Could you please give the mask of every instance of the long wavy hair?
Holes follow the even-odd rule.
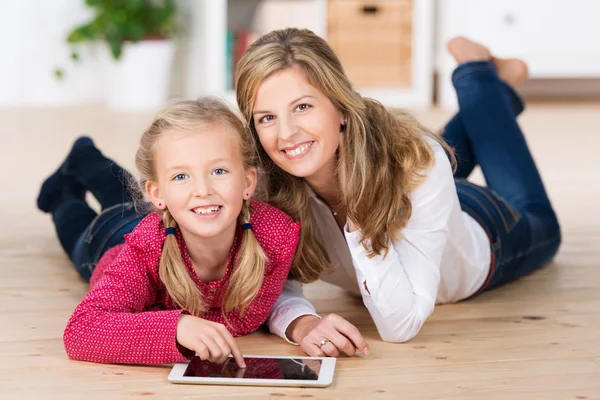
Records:
[[[212,97],[205,97],[194,101],[184,100],[176,101],[169,105],[158,114],[143,135],[136,154],[135,163],[140,176],[138,184],[141,192],[145,192],[146,182],[151,181],[157,182],[155,159],[159,137],[177,132],[201,131],[220,123],[232,137],[238,147],[245,170],[258,167],[258,158],[255,144],[244,132],[245,126],[240,117],[221,101]],[[256,296],[262,284],[267,256],[251,230],[244,230],[241,245],[222,305],[223,314],[238,308],[242,314],[246,307]],[[159,267],[159,275],[173,301],[180,307],[186,309],[197,317],[207,310],[200,291],[185,267],[175,235],[167,235],[163,247]],[[244,200],[238,219],[239,224],[250,222],[251,213],[248,201]],[[167,209],[154,211],[162,213],[163,227],[177,227],[177,222]]]
[[[430,137],[441,144],[454,156],[448,145],[440,138],[425,128],[406,112],[392,113],[376,100],[362,97],[355,91],[335,53],[325,41],[311,31],[291,28],[269,32],[251,44],[239,62],[236,73],[236,93],[238,105],[247,122],[253,140],[259,142],[253,116],[258,87],[273,74],[291,67],[299,68],[309,83],[326,95],[347,121],[343,135],[343,145],[338,150],[337,173],[343,194],[341,202],[346,208],[348,216],[361,230],[361,242],[371,257],[387,253],[392,242],[400,239],[400,230],[407,224],[412,212],[410,192],[424,180],[425,174],[435,161],[433,152],[425,137]],[[263,180],[265,200],[301,222],[302,227],[297,251],[290,276],[303,282],[310,282],[317,279],[325,266],[323,261],[328,259],[322,243],[316,237],[307,194],[303,180],[284,171],[273,162],[260,145],[258,151],[267,179]]]

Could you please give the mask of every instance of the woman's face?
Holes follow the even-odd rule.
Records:
[[[261,145],[275,164],[287,172],[297,177],[308,178],[319,176],[331,176],[335,167],[335,153],[340,144],[340,126],[343,122],[343,117],[324,93],[310,84],[298,68],[292,67],[280,71],[267,78],[258,88],[253,117],[254,122]]]

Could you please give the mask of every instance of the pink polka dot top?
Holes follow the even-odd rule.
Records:
[[[152,213],[142,220],[132,233],[125,236],[125,243],[114,247],[105,253],[96,267],[90,281],[90,290],[74,311],[65,329],[63,338],[66,352],[71,359],[102,363],[145,364],[164,364],[182,361],[191,357],[194,353],[176,342],[176,328],[179,315],[188,312],[176,306],[159,278],[158,269],[165,234],[160,214]],[[281,293],[292,263],[298,240],[300,226],[283,212],[267,204],[253,200],[250,205],[252,230],[268,257],[262,286],[256,297],[248,306],[242,317],[237,310],[227,313],[228,327],[221,312],[221,305],[241,243],[241,228],[236,234],[224,276],[221,280],[205,283],[199,279],[194,270],[181,234],[177,230],[177,237],[183,260],[190,275],[198,286],[209,309],[201,317],[208,320],[224,324],[234,336],[246,335],[258,329],[267,319],[274,303]]]

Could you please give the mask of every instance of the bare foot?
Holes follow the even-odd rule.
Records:
[[[482,45],[464,37],[458,36],[449,41],[447,47],[451,54],[459,64],[472,61],[492,61],[497,71],[500,78],[512,87],[516,88],[528,79],[529,74],[527,65],[523,60],[514,58],[512,59],[503,59],[492,56],[490,50]]]
[[[450,40],[447,45],[449,51],[459,64],[472,61],[490,61],[492,57],[489,49],[479,44],[464,37],[459,36]]]
[[[492,61],[495,66],[500,78],[509,85],[515,88],[519,86],[527,80],[529,76],[528,68],[526,63],[523,60],[514,58],[510,59],[504,59],[492,57]]]

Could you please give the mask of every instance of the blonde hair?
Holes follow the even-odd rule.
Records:
[[[154,162],[156,147],[159,138],[177,131],[193,131],[220,124],[228,131],[239,148],[244,170],[257,166],[258,161],[255,144],[244,133],[244,123],[229,107],[215,97],[205,97],[194,101],[175,101],[160,112],[142,136],[136,156],[135,163],[140,175],[139,186],[143,192],[148,181],[158,181]],[[242,314],[247,306],[256,296],[262,284],[267,256],[251,230],[244,230],[241,245],[222,305],[223,314],[238,308]],[[200,291],[185,267],[175,235],[167,235],[163,247],[159,268],[159,275],[169,294],[176,304],[198,316],[207,310]],[[251,222],[251,214],[248,202],[244,201],[238,220],[240,224]],[[177,222],[166,208],[162,213],[163,227],[177,227]]]
[[[407,224],[412,212],[410,193],[424,178],[424,173],[435,161],[433,152],[424,137],[431,137],[450,150],[442,140],[422,126],[409,114],[402,112],[393,115],[380,103],[372,99],[362,97],[354,90],[333,50],[324,40],[310,31],[290,28],[269,32],[250,45],[238,64],[236,74],[236,92],[238,106],[246,119],[253,138],[259,141],[253,118],[253,111],[259,86],[274,73],[292,67],[299,68],[309,83],[325,94],[347,121],[343,132],[343,144],[338,151],[338,165],[337,172],[343,194],[341,204],[346,207],[348,216],[361,230],[361,242],[371,257],[377,254],[387,254],[391,241],[400,240],[400,230]],[[304,282],[316,280],[324,269],[323,261],[328,259],[323,246],[316,237],[307,195],[302,179],[291,175],[276,166],[260,145],[259,156],[269,179],[264,180],[266,200],[301,222],[302,226],[298,248],[290,276]]]

